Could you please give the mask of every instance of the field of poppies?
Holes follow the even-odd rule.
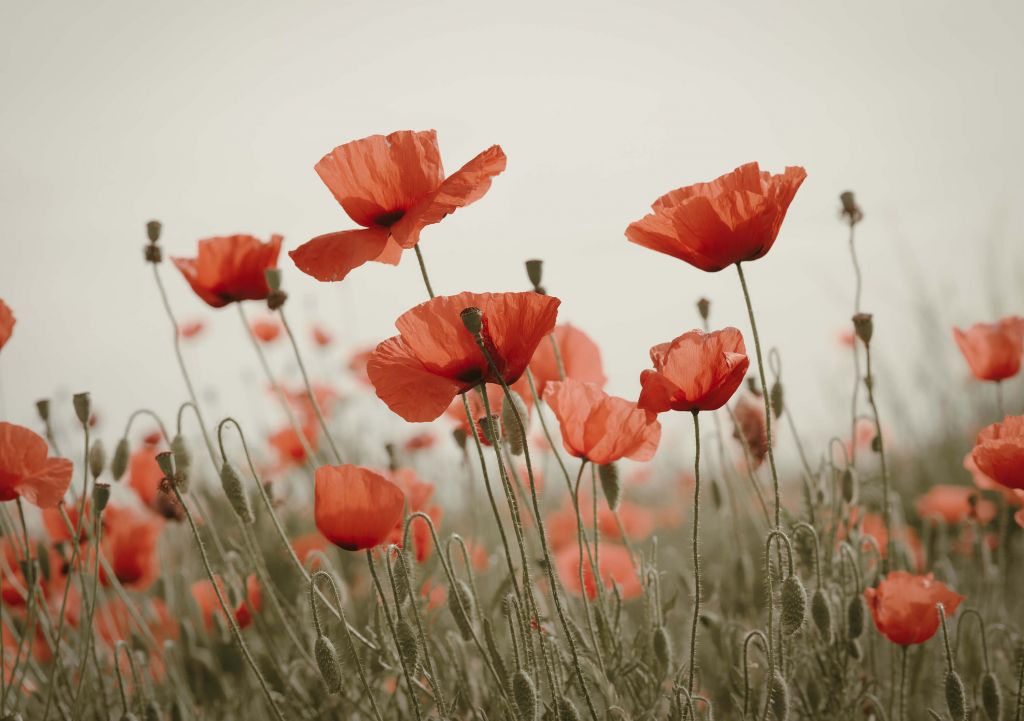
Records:
[[[678,335],[652,346],[637,398],[609,396],[598,344],[561,312],[556,278],[545,278],[542,260],[525,259],[522,291],[473,293],[431,285],[429,249],[448,215],[485,197],[506,166],[505,152],[493,145],[446,177],[434,131],[401,131],[343,143],[314,166],[351,226],[298,245],[281,258],[283,239],[238,234],[200,239],[194,257],[165,257],[161,223],[146,223],[139,263],[166,312],[168,347],[180,367],[181,405],[166,418],[144,406],[98,431],[91,393],[75,394],[68,409],[42,397],[35,428],[0,421],[0,604],[2,676],[0,719],[374,719],[535,721],[729,719],[1024,720],[1024,414],[1015,383],[1024,353],[1024,318],[1014,316],[943,331],[936,342],[957,346],[984,399],[979,418],[960,413],[920,443],[893,444],[876,394],[899,392],[875,383],[874,315],[862,305],[856,233],[864,216],[853,192],[837,190],[836,246],[849,256],[849,311],[842,351],[849,359],[849,404],[835,413],[843,432],[820,448],[805,442],[787,404],[780,354],[758,333],[756,261],[785,239],[785,216],[807,174],[801,166],[772,173],[751,162],[712,180],[669,190],[635,223],[624,218],[625,240],[719,277],[722,294],[743,294],[749,325],[720,328],[710,301],[693,297],[693,317],[679,319]],[[334,328],[292,326],[283,275],[298,270],[324,283],[341,282],[369,261],[397,265],[404,257],[421,270],[424,301],[395,319],[396,334],[326,370],[307,359],[336,342]],[[241,313],[252,343],[238,348],[239,359],[258,360],[283,422],[269,437],[245,414],[218,418],[196,389],[188,346],[208,330],[172,307],[165,285],[184,281],[212,310]],[[350,399],[337,388],[342,376],[411,427],[383,442],[340,420]],[[650,464],[663,445],[661,420],[678,413],[693,425],[686,467]],[[0,356],[32,314],[0,302]],[[266,352],[273,343],[289,349],[288,374]]]

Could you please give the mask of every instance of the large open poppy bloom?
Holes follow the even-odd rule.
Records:
[[[428,131],[397,131],[386,136],[375,135],[341,145],[322,158],[314,169],[350,218],[363,228],[326,234],[312,239],[289,254],[299,269],[321,281],[340,281],[353,269],[369,261],[397,264],[404,249],[414,248],[424,227],[439,222],[447,215],[480,199],[489,189],[493,178],[506,168],[506,157],[499,146],[491,146],[445,179],[434,129]]]
[[[599,464],[607,464],[625,458],[640,461],[650,460],[656,452],[661,434],[661,427],[655,413],[638,408],[636,404],[625,399],[608,395],[596,385],[571,379],[548,383],[544,398],[558,419],[565,450],[572,455]]]
[[[988,426],[979,432],[972,455],[973,461],[980,472],[1006,488],[1015,489],[1024,489],[1024,416],[1008,416],[1002,421]]]
[[[321,466],[315,472],[315,501],[314,512],[316,526],[329,541],[346,550],[354,551],[372,548],[385,541],[403,516],[405,495],[398,486],[375,472],[353,465]]]
[[[802,167],[788,167],[778,176],[760,170],[756,162],[746,164],[708,183],[699,183],[672,191],[656,200],[652,206],[654,212],[627,227],[626,236],[631,242],[680,259],[704,271],[715,272],[735,263],[757,259],[765,255],[774,243],[789,206],[807,173]]]
[[[550,335],[558,349],[557,359],[550,340],[540,343],[528,366],[533,378],[538,397],[543,398],[547,383],[561,380],[563,376],[590,383],[603,388],[606,382],[600,351],[596,343],[585,333],[571,324],[559,324]],[[534,401],[525,375],[515,384],[514,388],[529,406]]]
[[[1019,372],[1024,352],[1024,317],[1006,317],[995,323],[979,323],[971,326],[966,331],[954,327],[953,335],[973,374],[977,379],[985,381],[1000,381],[1014,376]]]
[[[207,238],[198,242],[198,250],[196,258],[172,258],[173,262],[199,297],[212,307],[222,307],[236,301],[266,299],[270,291],[265,278],[265,271],[276,267],[283,236],[273,235],[269,242],[265,243],[250,235],[239,235]]]
[[[466,292],[453,296],[438,296],[402,314],[395,322],[400,334],[378,344],[367,364],[367,373],[379,396],[392,411],[410,422],[432,421],[443,414],[456,396],[482,383],[498,383],[499,379],[491,369],[472,336],[466,329],[460,315],[465,308],[476,307],[482,311],[482,337],[491,357],[505,382],[512,383],[522,375],[539,344],[553,330],[560,300],[533,292],[480,294]]]
[[[62,458],[49,458],[47,441],[28,428],[5,422],[0,422],[0,501],[9,501],[19,497],[41,508],[54,507],[62,501],[71,481],[73,465],[70,460]]]
[[[936,604],[942,603],[947,616],[952,616],[964,597],[957,594],[929,574],[925,576],[916,575],[903,571],[893,571],[880,581],[877,587],[865,589],[864,596],[878,630],[892,642],[903,646],[922,643],[930,639],[938,630],[940,619]]]
[[[685,411],[713,411],[725,404],[741,384],[749,365],[742,336],[739,330],[728,327],[722,330],[709,333],[693,330],[669,342],[652,347],[649,353],[655,370],[644,370],[640,377],[642,389],[637,406],[658,413],[670,410]]]
[[[0,298],[0,348],[1,350],[11,337],[16,320],[9,306]]]

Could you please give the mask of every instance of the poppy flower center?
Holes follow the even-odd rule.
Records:
[[[405,211],[400,209],[380,214],[374,218],[374,224],[381,227],[388,228],[397,222],[405,215]]]

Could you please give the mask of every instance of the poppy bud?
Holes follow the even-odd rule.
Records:
[[[864,601],[860,595],[855,595],[851,599],[847,607],[847,629],[849,638],[856,639],[862,635],[864,630],[865,610]]]
[[[314,646],[314,655],[324,682],[330,693],[340,693],[342,688],[342,670],[339,657],[336,649],[332,642],[324,635],[317,635]]]
[[[880,453],[882,449],[882,440],[880,435],[877,435],[872,438],[871,444],[871,448],[874,453]]]
[[[461,449],[465,449],[468,436],[465,430],[461,427],[458,427],[452,431],[452,438]]]
[[[482,330],[482,322],[483,314],[481,309],[476,307],[467,307],[461,311],[460,316],[464,326],[468,332],[475,336],[480,334]]]
[[[399,606],[405,601],[414,582],[413,576],[414,572],[408,551],[399,551],[401,558],[397,559],[394,569],[395,581]]]
[[[817,588],[812,596],[811,607],[811,616],[823,639],[827,642],[831,640],[832,634],[832,619],[830,607],[824,594],[820,588]]]
[[[528,411],[524,402],[517,392],[511,391],[503,404],[501,412],[501,420],[506,440],[508,441],[509,449],[514,456],[522,455],[527,440],[524,434]],[[517,420],[517,414],[523,425],[521,430],[520,424]]]
[[[87,392],[75,394],[72,399],[75,412],[78,419],[83,425],[87,425],[91,414],[91,395]]]
[[[770,398],[772,411],[775,418],[780,418],[784,409],[784,396],[783,387],[780,381],[776,380],[772,385],[770,392]]]
[[[241,478],[234,466],[229,462],[225,461],[221,469],[220,478],[224,492],[237,516],[246,524],[253,524],[255,520],[253,512],[248,496],[245,492]]]
[[[36,402],[37,411],[41,419],[45,422],[49,422],[50,412],[50,403],[49,399],[41,399]]]
[[[403,661],[410,671],[410,673],[414,673],[418,666],[419,658],[419,644],[411,625],[403,618],[399,618],[396,630],[396,643],[400,654]]]
[[[529,279],[534,288],[535,292],[542,293],[544,292],[541,286],[543,266],[543,261],[538,259],[532,259],[525,262],[526,270]]]
[[[863,217],[863,213],[856,203],[853,191],[844,191],[839,196],[841,204],[841,215],[849,221],[851,225],[860,221]]]
[[[671,640],[663,624],[657,628],[652,639],[652,643],[658,671],[659,675],[663,677],[670,667],[672,660],[672,649]]]
[[[162,224],[158,221],[152,220],[147,222],[146,227],[147,237],[151,243],[157,243],[161,236]]]
[[[806,593],[803,585],[798,576],[794,574],[787,577],[782,584],[781,597],[781,621],[783,632],[787,634],[792,634],[802,626],[806,615]]]
[[[128,439],[123,437],[117,443],[110,468],[111,474],[115,480],[120,480],[127,469],[129,458],[130,449]]]
[[[478,419],[478,427],[483,438],[491,445],[497,445],[501,438],[500,433],[499,419],[497,415],[485,416]]]
[[[981,684],[982,706],[990,721],[1000,721],[1002,717],[1002,693],[997,679],[992,672],[987,672],[982,677]]]
[[[850,505],[856,496],[856,491],[857,485],[855,471],[850,467],[846,467],[841,474],[841,488],[844,501]]]
[[[556,718],[562,721],[582,721],[580,714],[573,703],[566,696],[559,696],[556,700],[556,705],[557,709]]]
[[[454,584],[450,585],[447,599],[449,608],[464,640],[469,640],[473,637],[472,628],[474,613],[471,592],[464,582],[456,580]],[[503,602],[503,609],[508,605]]]
[[[524,670],[520,669],[512,675],[512,693],[516,708],[518,721],[535,721],[537,714],[537,696],[536,689],[530,677]]]
[[[51,570],[49,554],[45,542],[40,541],[37,546],[37,558],[39,562],[40,571],[44,580],[49,583],[51,576]]]
[[[945,696],[948,710],[953,721],[966,721],[967,713],[964,685],[959,675],[956,671],[951,671],[946,674],[945,681]]]
[[[708,320],[709,316],[710,306],[710,300],[706,298],[702,297],[697,302],[697,307],[699,314],[703,320]]]
[[[173,480],[175,474],[174,470],[173,453],[166,451],[158,454],[154,457],[165,478]]]
[[[111,491],[109,484],[100,482],[94,484],[93,491],[93,502],[95,506],[95,513],[100,514],[105,508],[109,500]]]
[[[788,687],[784,678],[777,670],[772,679],[770,687],[770,701],[773,714],[776,721],[787,721],[789,712],[790,700]]]
[[[869,345],[873,334],[873,316],[869,313],[859,313],[851,317],[857,337],[866,345]]]
[[[746,378],[748,390],[753,394],[759,397],[762,395],[757,379],[753,376]]]
[[[88,460],[91,474],[94,479],[101,475],[104,469],[106,462],[106,456],[105,449],[101,440],[98,439],[91,444]]]
[[[615,463],[602,464],[598,468],[598,473],[604,495],[609,507],[613,511],[617,510],[620,494],[620,481],[618,469]]]
[[[171,451],[173,455],[176,471],[176,480],[180,489],[183,493],[187,492],[189,479],[189,472],[192,460],[191,454],[183,437],[179,434],[172,439],[171,446]]]
[[[144,247],[144,257],[146,261],[154,264],[158,264],[162,262],[162,250],[160,246],[155,244],[151,244]]]

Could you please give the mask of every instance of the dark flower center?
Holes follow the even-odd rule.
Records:
[[[374,218],[374,224],[381,227],[388,228],[398,221],[404,216],[405,212],[404,210],[396,210],[383,213]]]

